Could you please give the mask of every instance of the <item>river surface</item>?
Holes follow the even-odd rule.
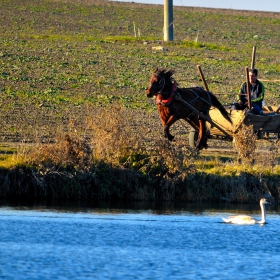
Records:
[[[278,206],[269,206],[267,218],[268,223],[264,225],[239,226],[222,223],[222,218],[240,212],[259,217],[260,213],[258,205],[249,206],[235,205],[216,205],[206,206],[200,205],[153,207],[123,207],[119,206],[115,208],[97,207],[55,207],[43,205],[30,206],[0,205],[0,279],[146,279],[280,279],[280,219]]]

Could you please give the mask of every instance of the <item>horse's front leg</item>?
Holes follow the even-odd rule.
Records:
[[[203,133],[201,141],[203,147],[206,149],[208,148],[207,139],[208,141],[206,130],[206,121],[202,120],[203,126],[202,124],[203,128]]]
[[[164,137],[168,138],[169,141],[172,141],[174,138],[174,136],[170,134],[169,129],[171,126],[171,125],[175,123],[178,119],[177,117],[173,115],[174,116],[168,117],[170,118],[166,121],[167,120],[162,120],[163,129],[164,135]]]

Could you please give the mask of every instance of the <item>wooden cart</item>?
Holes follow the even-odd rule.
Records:
[[[206,120],[207,130],[207,134],[209,139],[220,139],[232,141],[234,136],[242,126],[243,124],[247,126],[252,125],[254,133],[256,133],[259,139],[273,139],[280,140],[280,113],[278,113],[280,107],[270,106],[263,106],[263,114],[254,114],[247,110],[232,110],[228,109],[232,119],[233,124],[231,124],[223,118],[223,117],[217,108],[211,108],[209,115],[210,118],[204,116],[198,112],[199,116]],[[192,129],[189,134],[189,145],[194,148],[198,137],[198,132]],[[198,64],[197,68],[201,78],[207,91],[209,91],[209,89],[200,66]],[[255,64],[256,48],[254,45],[252,52],[252,57],[251,68],[254,68]],[[247,85],[249,85],[249,71],[247,66],[245,69]],[[248,103],[251,104],[251,98],[249,92],[249,87],[247,86]]]
[[[247,110],[231,110],[227,109],[232,117],[233,124],[231,124],[223,118],[223,117],[217,108],[211,108],[209,114],[211,119],[211,123],[206,122],[207,128],[207,134],[209,139],[218,139],[232,141],[235,133],[237,133],[243,124],[247,126],[252,125],[254,133],[256,133],[259,139],[273,139],[278,140],[280,136],[280,114],[276,114],[277,107],[273,106],[265,106],[263,109],[263,114],[261,115],[254,114]],[[189,145],[194,148],[198,136],[198,132],[192,129],[189,134]]]

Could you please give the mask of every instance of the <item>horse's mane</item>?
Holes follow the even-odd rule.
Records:
[[[168,78],[171,78],[172,76],[175,72],[175,70],[171,69],[172,70],[162,69],[158,69],[156,73],[158,75],[163,75]]]

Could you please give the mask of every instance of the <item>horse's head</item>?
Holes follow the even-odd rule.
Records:
[[[151,97],[155,95],[163,93],[163,89],[170,85],[171,85],[171,76],[173,75],[174,71],[172,70],[167,71],[163,69],[164,70],[158,70],[160,69],[156,68],[150,79],[150,83],[149,86],[146,91],[147,95],[147,97]]]

